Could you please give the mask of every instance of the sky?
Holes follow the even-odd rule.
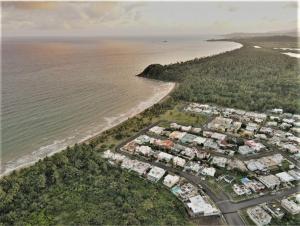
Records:
[[[46,36],[50,35],[61,36],[137,36],[184,35],[226,34],[236,32],[263,32],[289,30],[297,30],[297,5],[296,1],[291,2],[285,1],[283,2],[2,2],[2,35],[7,36]]]

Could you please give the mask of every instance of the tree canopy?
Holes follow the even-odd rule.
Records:
[[[300,113],[300,89],[299,60],[285,55],[278,51],[271,48],[272,44],[276,47],[281,43],[281,47],[290,46],[291,38],[283,37],[264,37],[256,38],[233,40],[244,44],[242,48],[215,56],[162,66],[163,65],[150,65],[140,76],[162,80],[180,82],[179,86],[173,94],[173,97],[178,100],[193,101],[208,103],[213,103],[229,107],[234,107],[249,110],[264,111],[273,108],[283,108],[285,111],[293,113]],[[258,49],[253,47],[257,42],[264,47]]]

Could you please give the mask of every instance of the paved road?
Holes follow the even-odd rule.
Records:
[[[234,213],[227,213],[223,214],[225,218],[228,225],[231,226],[241,226],[245,225],[241,218],[237,212],[232,212]]]
[[[295,193],[299,191],[299,187],[294,187],[287,190],[284,190],[277,194],[273,195],[267,195],[256,198],[255,199],[247,200],[236,203],[230,202],[229,198],[225,192],[220,190],[220,192],[216,193],[212,191],[208,185],[199,177],[168,166],[163,163],[159,162],[152,162],[138,156],[134,156],[128,153],[122,152],[121,153],[131,158],[140,160],[162,168],[170,172],[175,173],[185,178],[190,182],[195,185],[201,185],[206,194],[210,197],[221,211],[225,218],[228,225],[242,226],[244,223],[239,215],[237,211],[241,209],[256,205],[276,199],[279,199],[285,196]],[[123,145],[119,145],[115,150],[120,151],[119,148]],[[143,133],[142,132],[137,134],[139,135]]]
[[[241,209],[246,208],[250,206],[257,205],[266,202],[276,199],[279,199],[297,192],[299,191],[299,187],[294,187],[287,190],[284,190],[277,194],[273,195],[267,195],[263,196],[253,199],[235,203],[230,202],[229,200],[225,202],[219,203],[218,204],[221,210],[224,210],[224,213],[237,211]]]
[[[221,211],[223,213],[223,211],[226,212],[224,208],[220,208],[220,207],[219,203],[223,202],[225,200],[226,204],[228,200],[228,198],[225,193],[221,192],[217,194],[213,193],[207,185],[198,177],[187,173],[180,170],[169,167],[164,164],[160,162],[151,162],[136,156],[134,156],[128,153],[123,152],[121,153],[133,159],[137,159],[141,161],[147,162],[155,166],[161,167],[169,172],[175,173],[185,178],[190,182],[195,185],[201,185],[208,196],[214,201]],[[237,212],[232,212],[234,213],[227,214],[223,214],[229,226],[230,225],[244,225],[244,224]]]

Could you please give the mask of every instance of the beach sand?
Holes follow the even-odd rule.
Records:
[[[135,116],[139,114],[148,108],[157,103],[164,100],[175,88],[177,84],[170,82],[158,82],[162,84],[156,88],[155,94],[146,100],[141,102],[138,106],[126,112],[114,117],[106,118],[107,126],[104,127],[99,131],[84,138],[77,143],[85,143],[98,136],[105,131],[117,126],[130,118]],[[15,162],[6,164],[6,168],[0,173],[0,178],[4,176],[8,175],[14,171],[30,166],[34,164],[41,159],[45,158],[46,156],[50,156],[56,153],[63,151],[67,146],[54,150],[50,152],[46,151],[43,156],[43,154],[38,155],[34,157],[30,154],[22,157],[22,158],[16,160]],[[48,147],[42,147],[45,149]]]
[[[110,129],[118,125],[132,117],[142,112],[156,103],[163,101],[175,88],[177,84],[169,82],[156,81],[159,83],[155,89],[155,94],[150,97],[146,100],[141,102],[135,107],[128,111],[117,116],[105,118],[107,124],[96,131],[94,131],[90,134],[77,142],[78,143],[82,143],[87,142],[92,139],[98,136],[105,131]],[[8,175],[15,170],[19,170],[25,167],[32,165],[41,159],[45,158],[46,156],[50,156],[56,153],[64,150],[67,146],[71,146],[75,144],[74,142],[71,144],[66,145],[67,142],[64,142],[69,138],[63,139],[65,140],[54,141],[54,143],[46,146],[44,146],[37,150],[14,161],[3,164],[0,167],[1,171],[0,174],[0,178],[6,175]],[[232,51],[243,47],[243,45],[239,43],[235,44],[239,44],[234,48],[228,51]],[[70,134],[70,138],[73,136]],[[143,79],[148,79],[146,78],[140,78]],[[220,54],[224,52],[220,52]],[[207,57],[211,55],[205,56]]]
[[[287,55],[291,57],[300,58],[300,54],[296,53],[288,52],[284,53],[281,53]]]

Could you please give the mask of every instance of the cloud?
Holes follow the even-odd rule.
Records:
[[[283,7],[284,8],[290,8],[297,9],[298,7],[298,2],[296,1],[292,1],[290,2],[286,2]]]
[[[295,26],[290,24],[290,20],[295,20],[297,3],[295,2],[280,3],[225,2],[220,3],[196,2],[185,3],[181,2],[89,2],[2,2],[2,19],[3,33],[8,34],[34,34],[45,33],[57,35],[62,34],[65,32],[69,34],[87,34],[85,35],[124,33],[125,35],[134,33],[139,34],[145,32],[145,35],[157,33],[169,34],[174,33],[182,34],[187,33],[201,33],[208,32],[212,33],[237,32],[244,32],[249,30],[262,29],[267,30],[271,28],[278,27]],[[285,8],[289,6],[289,11]]]
[[[229,12],[234,12],[238,11],[239,8],[235,6],[229,6],[228,9]]]
[[[89,17],[92,18],[98,18],[104,15],[111,13],[115,8],[119,6],[119,3],[117,2],[95,2],[91,3],[82,3],[82,5],[80,5],[81,10]]]
[[[224,11],[231,12],[229,13],[235,12],[239,10],[239,6],[238,8],[235,4],[227,2],[219,2],[217,5],[217,7],[224,10]]]
[[[56,8],[57,4],[56,2],[4,2],[2,3],[3,8],[5,8],[9,7],[14,8],[20,10],[51,10],[55,8]]]

